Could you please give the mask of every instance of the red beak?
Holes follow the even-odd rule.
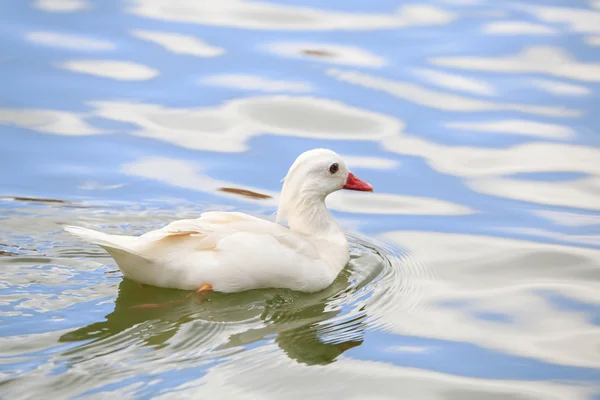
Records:
[[[367,191],[372,192],[373,190],[372,186],[368,183],[363,181],[356,177],[353,173],[349,172],[348,175],[345,185],[344,184],[343,189],[361,191]]]

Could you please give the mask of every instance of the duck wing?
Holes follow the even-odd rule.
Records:
[[[175,221],[160,229],[146,233],[140,236],[140,240],[156,241],[175,236],[190,236],[205,239],[197,241],[198,249],[210,249],[215,247],[219,240],[229,235],[242,232],[254,234],[271,236],[281,244],[303,256],[315,259],[319,259],[319,253],[315,247],[306,237],[295,232],[280,224],[238,212],[206,212],[196,219],[187,219]]]

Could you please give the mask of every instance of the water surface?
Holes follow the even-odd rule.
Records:
[[[547,0],[528,3],[478,0],[317,2],[297,0],[196,2],[187,0],[4,0],[0,15],[0,144],[0,394],[10,399],[51,398],[302,398],[394,399],[403,398],[593,399],[600,397],[600,118],[595,110],[600,98],[600,2]],[[62,224],[76,224],[115,233],[140,234],[179,218],[192,218],[207,210],[235,210],[273,219],[282,177],[298,154],[314,147],[331,148],[344,156],[354,173],[373,184],[375,193],[335,193],[327,203],[351,239],[351,262],[329,289],[312,295],[276,289],[195,297],[166,308],[138,310],[135,305],[182,300],[188,293],[143,286],[124,278],[105,251],[62,232]]]

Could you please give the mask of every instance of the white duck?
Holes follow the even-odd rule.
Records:
[[[236,292],[260,288],[285,288],[307,292],[316,292],[329,286],[349,260],[349,247],[343,231],[330,214],[325,204],[325,198],[330,194],[341,189],[372,191],[371,185],[359,179],[349,172],[343,159],[333,151],[325,149],[314,149],[301,154],[294,162],[284,180],[276,222],[287,219],[289,227],[238,212],[205,212],[199,218],[174,221],[161,229],[148,232],[138,237],[132,236],[112,235],[76,226],[65,226],[64,230],[105,248],[115,260],[125,276],[137,282],[160,287],[202,291]]]

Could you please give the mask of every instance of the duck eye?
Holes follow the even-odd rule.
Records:
[[[339,165],[336,163],[332,164],[329,168],[329,170],[331,174],[335,174],[339,169]]]

